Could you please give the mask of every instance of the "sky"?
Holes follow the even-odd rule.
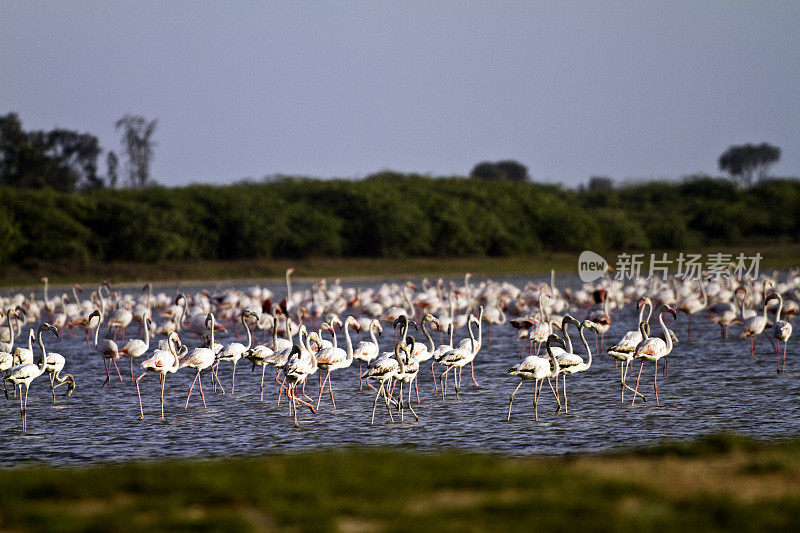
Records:
[[[435,175],[467,175],[477,162],[513,159],[526,165],[533,180],[577,185],[598,174],[616,179],[673,178],[699,172],[718,174],[717,158],[729,145],[767,142],[782,148],[781,161],[772,168],[772,175],[800,176],[800,1],[631,1],[386,1],[64,1],[0,0],[0,113],[17,112],[26,130],[65,128],[97,135],[104,150],[122,150],[115,122],[128,113],[158,120],[152,176],[161,184],[225,183],[277,174],[356,178],[386,169]]]

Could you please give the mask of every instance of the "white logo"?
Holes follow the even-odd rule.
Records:
[[[604,258],[594,252],[586,250],[581,253],[579,257],[578,268],[579,278],[585,283],[590,283],[602,277],[609,268],[608,264]]]

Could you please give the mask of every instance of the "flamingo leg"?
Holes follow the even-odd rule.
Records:
[[[186,409],[188,408],[189,400],[191,396],[192,392],[194,386],[196,381],[197,381],[200,374],[199,369],[190,387],[187,397],[185,408]]]
[[[262,373],[260,387],[260,401],[263,402],[264,379],[265,376],[266,364],[262,363]]]
[[[388,388],[384,390],[384,397],[386,401],[386,405],[390,418],[391,421],[394,422],[393,416],[391,410],[389,398],[389,394],[387,392]]]
[[[143,420],[143,416],[144,417],[142,404],[140,390],[139,386],[139,382],[149,371],[150,370],[146,370],[140,377],[136,379],[137,394],[138,396],[140,407],[140,416],[139,420]]]
[[[474,374],[474,370],[473,361],[470,361],[471,371],[472,379],[475,384],[475,385],[479,387],[479,385],[476,380]]]
[[[568,413],[567,399],[566,386],[566,374],[563,374],[563,393],[565,401],[564,402],[564,407],[565,413]]]
[[[520,382],[509,397],[509,408],[507,417],[507,421],[510,421],[510,417],[511,413],[513,400],[516,393],[521,386],[523,382],[524,381],[520,381]]]
[[[383,384],[382,382],[380,387],[374,399],[373,406],[371,424],[372,426],[374,423],[374,419],[377,403],[383,389]]]
[[[165,375],[161,373],[160,377],[161,383],[161,406],[162,420],[165,420],[164,415],[164,401],[165,379]]]
[[[231,392],[232,396],[234,394],[235,386],[235,375],[237,363],[237,361],[233,361],[232,383],[232,387]]]
[[[559,396],[555,389],[554,389],[552,384],[550,378],[547,378],[548,385],[549,385],[554,395],[558,405],[558,409],[555,411],[557,412],[561,410],[561,404]],[[540,390],[543,385],[543,383],[540,384]],[[556,377],[556,379],[556,384],[558,381]]]
[[[435,375],[434,368],[434,361],[432,361],[431,364],[431,368],[433,380],[435,388],[435,395],[439,394],[438,393],[438,388]]]
[[[638,387],[641,374],[644,363],[644,360],[642,360],[639,373],[638,373],[636,385],[634,392],[635,393],[638,391]],[[636,398],[636,394],[635,394],[631,405],[633,406],[635,402]]]
[[[320,402],[324,391],[324,387],[325,385],[328,381],[330,375],[330,371],[329,369],[326,373],[325,379],[320,385],[318,400],[316,406],[317,409],[319,409]],[[321,378],[321,373],[320,375],[320,380]]]
[[[203,402],[204,408],[206,408],[206,404],[204,396],[203,388],[202,383],[202,379],[199,379],[199,386],[201,394],[201,397]],[[198,377],[200,373],[200,370],[198,370]]]
[[[122,377],[116,362],[116,358],[113,358],[112,360],[119,377],[120,381],[123,381]]]
[[[536,380],[534,388],[534,403],[535,421],[538,422],[538,404],[540,393],[541,386],[540,383],[541,380]]]
[[[134,358],[130,357],[130,377],[132,382],[134,380],[133,375],[133,359]]]
[[[291,404],[293,409],[294,419],[294,423],[295,427],[299,427],[297,417],[296,398],[297,400],[296,391],[296,384],[292,386],[291,397]],[[287,388],[287,397],[290,396],[290,392]]]
[[[657,390],[657,360],[655,360],[654,363],[654,371],[655,369],[654,376],[654,387],[657,403],[659,406],[659,402]]]

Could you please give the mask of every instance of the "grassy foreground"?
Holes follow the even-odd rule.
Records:
[[[174,261],[162,263],[108,262],[65,260],[48,262],[34,261],[4,266],[0,271],[0,287],[39,286],[41,276],[48,276],[53,284],[70,284],[76,282],[90,285],[106,279],[113,279],[116,283],[151,282],[247,280],[281,279],[289,267],[297,268],[295,277],[311,279],[330,278],[376,278],[426,276],[461,276],[466,272],[484,276],[499,275],[546,274],[553,268],[559,273],[577,273],[578,252],[544,252],[534,256],[456,258],[323,258],[231,260],[227,261],[195,260]],[[760,269],[782,269],[800,265],[800,242],[732,247],[725,246],[688,250],[684,252],[702,254],[704,261],[707,254],[717,252],[731,253],[734,257],[741,252],[748,256],[761,253]],[[632,252],[645,254],[645,265],[642,271],[645,275],[651,252],[659,259],[664,252],[673,262],[671,272],[676,270],[679,251],[665,251]],[[618,252],[608,252],[602,254],[613,266]]]
[[[512,458],[478,454],[445,453],[427,454],[386,449],[351,450],[212,460],[92,466],[87,468],[51,468],[35,466],[0,471],[0,530],[70,531],[229,530],[241,531],[273,529],[366,531],[383,530],[491,531],[502,530],[608,530],[623,531],[732,530],[736,531],[797,530],[800,521],[800,439],[765,445],[729,435],[714,435],[689,444],[665,445],[641,451],[573,458]]]

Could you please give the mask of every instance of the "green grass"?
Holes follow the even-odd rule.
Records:
[[[0,269],[0,287],[36,286],[42,276],[48,276],[53,284],[69,284],[76,282],[91,285],[110,278],[118,283],[173,282],[248,280],[281,279],[288,267],[296,267],[296,278],[318,279],[370,277],[374,278],[424,276],[462,276],[467,272],[482,276],[544,274],[554,269],[559,273],[577,273],[578,252],[549,252],[531,256],[459,258],[325,258],[232,260],[228,261],[188,260],[163,263],[103,262],[70,260],[47,262],[31,260],[19,265],[8,265]],[[800,265],[800,243],[767,245],[723,246],[683,251],[704,254],[715,252],[740,253],[750,256],[758,252],[763,256],[760,265],[761,272],[770,269],[782,269]],[[671,272],[676,268],[678,251],[666,251],[673,262]],[[617,252],[603,253],[613,266]],[[659,257],[663,250],[653,251]],[[648,262],[650,252],[644,252]]]
[[[55,468],[36,466],[0,471],[0,530],[66,531],[219,530],[244,531],[272,529],[303,531],[336,530],[355,531],[398,530],[474,531],[584,530],[624,531],[729,530],[743,531],[796,530],[800,521],[800,439],[766,445],[729,435],[716,435],[688,444],[663,445],[641,451],[563,458],[512,458],[481,454],[447,453],[424,454],[390,449],[345,450],[260,457],[93,466],[86,468]]]

